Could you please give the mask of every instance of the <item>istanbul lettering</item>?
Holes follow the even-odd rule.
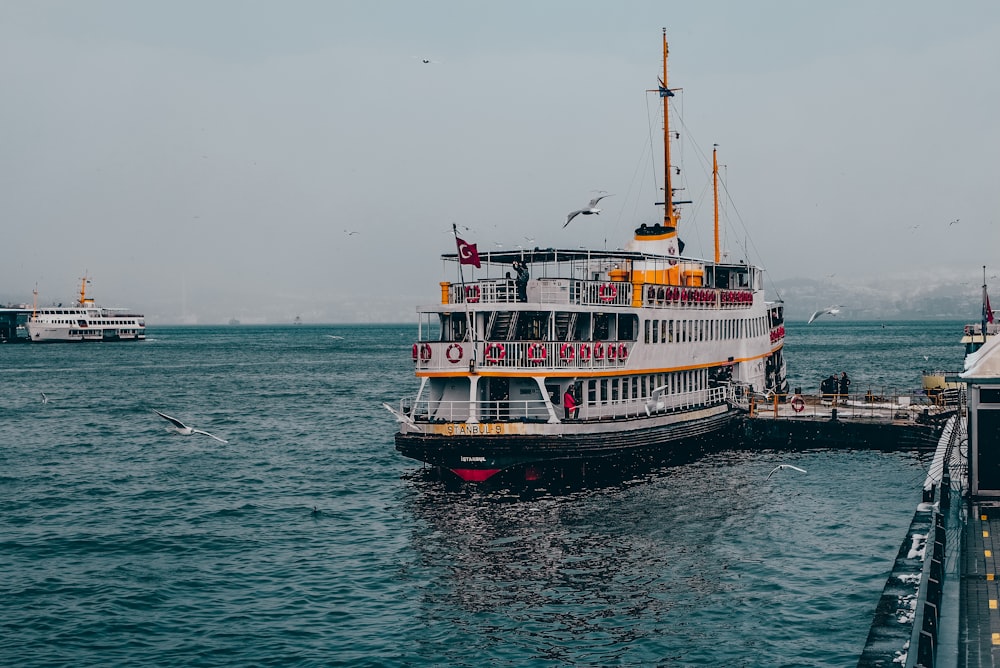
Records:
[[[448,435],[478,435],[499,434],[503,434],[503,425],[499,424],[471,424],[460,423],[456,424],[448,424],[445,430]]]

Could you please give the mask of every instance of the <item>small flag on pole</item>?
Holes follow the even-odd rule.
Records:
[[[470,244],[460,238],[456,234],[456,239],[460,264],[471,264],[478,268],[482,267],[481,266],[476,244]]]
[[[994,323],[994,318],[993,312],[991,309],[989,298],[984,289],[985,300],[984,305],[984,318],[987,323]]]

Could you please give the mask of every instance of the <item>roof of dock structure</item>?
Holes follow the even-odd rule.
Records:
[[[965,370],[959,374],[959,379],[966,381],[975,381],[994,380],[1000,383],[1000,336],[987,337],[986,343],[980,349],[965,358]]]

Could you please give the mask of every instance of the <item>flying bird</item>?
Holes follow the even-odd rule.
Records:
[[[802,473],[806,473],[806,470],[793,465],[787,464],[780,464],[771,470],[766,479],[769,480],[772,475],[779,470],[789,468],[798,471]]]
[[[825,309],[816,311],[808,318],[807,324],[811,323],[821,316],[828,314],[834,316],[839,314],[841,306],[839,305],[833,305],[835,306],[830,306]]]
[[[360,233],[357,231],[350,231],[345,229],[344,232],[346,234],[349,236],[356,235]]]
[[[428,58],[419,56],[410,56],[414,59],[419,60],[423,64],[438,64],[441,62],[439,61]]]
[[[949,222],[948,225],[949,227],[960,222],[960,219],[956,219],[954,220]]]
[[[44,404],[48,403],[48,398],[44,392],[41,392],[41,402]]]
[[[173,430],[182,435],[202,434],[210,437],[227,445],[228,441],[206,431],[190,427],[179,420],[175,418],[162,413],[154,409],[155,413],[173,425]]]
[[[597,206],[600,201],[605,198],[613,195],[607,194],[602,194],[592,199],[591,199],[587,207],[585,208],[574,211],[568,214],[567,219],[563,226],[564,228],[578,215],[588,215],[599,214],[601,210]]]

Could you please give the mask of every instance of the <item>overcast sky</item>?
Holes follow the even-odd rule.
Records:
[[[724,249],[763,265],[774,280],[834,274],[852,279],[911,273],[915,280],[933,281],[936,269],[977,279],[983,264],[999,270],[1000,3],[918,0],[816,2],[510,1],[335,2],[0,0],[1,229],[0,302],[29,302],[36,283],[41,303],[70,302],[85,271],[98,302],[142,309],[150,322],[287,322],[299,314],[306,322],[408,321],[416,304],[435,301],[452,221],[473,228],[465,235],[480,248],[622,246],[638,224],[658,220],[656,186],[662,178],[656,98],[646,93],[659,76],[662,26],[670,43],[670,85],[684,90],[675,98],[686,200],[681,230],[689,255],[711,255],[711,193],[706,169],[713,143],[719,144],[726,185]],[[610,192],[600,216],[579,217],[563,230],[566,213],[585,204],[598,188]]]

